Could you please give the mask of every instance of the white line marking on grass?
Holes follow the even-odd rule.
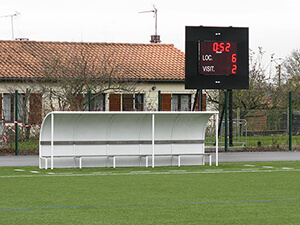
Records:
[[[225,171],[222,169],[207,169],[202,172],[204,173],[222,173]]]
[[[92,172],[92,174],[97,175],[109,175],[113,172]]]
[[[169,170],[169,172],[174,173],[186,173],[188,171],[184,170]]]
[[[295,168],[283,167],[281,168],[284,170],[293,170]]]
[[[227,204],[232,203],[230,204],[237,203],[256,203],[277,202],[298,201],[300,201],[300,199],[272,199],[270,200],[253,200],[233,201],[222,201],[202,202],[193,202],[173,203],[154,203],[134,204],[126,204],[106,205],[95,205],[75,206],[69,206],[39,207],[34,207],[14,208],[0,208],[0,211],[17,210],[26,210],[35,209],[33,210],[42,209],[61,209],[82,208],[92,208],[113,207],[129,207],[136,206],[134,207],[145,206],[167,206],[186,205],[190,205],[211,204]]]
[[[246,165],[243,166],[247,167],[254,167],[256,165],[251,165],[246,164]]]
[[[39,171],[29,171],[32,173],[39,173]]]
[[[275,168],[272,166],[263,166],[263,168]]]
[[[251,172],[258,171],[258,169],[242,169],[243,172]]]
[[[50,174],[28,175],[6,175],[0,176],[0,178],[13,178],[40,177],[65,177],[86,176],[112,176],[133,175],[131,176],[140,175],[161,175],[176,174],[176,173],[166,172],[154,172],[142,171],[145,173],[130,173],[132,172],[125,173],[127,172],[121,173],[110,173],[112,172],[104,173],[98,173],[82,174],[62,173]],[[248,169],[244,169],[232,171],[228,171],[220,169],[213,170],[213,169],[210,170],[194,171],[182,173],[178,173],[179,174],[212,174],[233,173],[254,173],[252,172],[258,173],[279,172],[300,172],[300,169],[286,168],[284,169],[274,169],[270,170]]]
[[[131,171],[132,174],[141,174],[150,173],[150,171]]]
[[[24,172],[26,170],[20,169],[14,169],[14,171],[20,172]]]

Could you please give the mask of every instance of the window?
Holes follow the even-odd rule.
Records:
[[[42,96],[41,94],[37,94],[31,93],[26,99],[25,94],[18,94],[18,121],[23,123],[36,124],[40,124],[42,121]],[[0,103],[2,106],[2,116],[6,123],[7,122],[13,123],[15,120],[15,95],[6,93],[4,94],[3,95],[3,99],[2,103],[0,98]]]
[[[92,94],[91,99],[91,110],[94,111],[105,111],[105,94]],[[83,96],[79,96],[78,100],[80,103],[81,110],[87,111],[88,109],[89,111],[89,94],[88,96],[87,94],[82,97]],[[83,101],[81,100],[79,99],[83,99]]]
[[[92,110],[97,111],[105,111],[105,94],[99,94],[92,97]]]
[[[144,109],[144,95],[142,94],[122,94],[122,111],[143,111]]]
[[[135,97],[135,107],[136,111],[143,111],[144,109],[144,95],[142,94],[136,94]]]
[[[123,94],[122,97],[122,111],[132,111],[134,110],[133,106],[134,102],[134,99],[133,94]]]
[[[13,94],[6,94],[6,92],[3,96],[3,119],[7,122],[14,122],[15,117],[14,112],[15,114],[15,95]],[[18,97],[18,120],[26,122],[26,118],[25,117],[28,110],[27,107],[27,102],[25,99],[25,94],[19,94]]]
[[[192,109],[192,105],[194,101],[194,96],[193,99],[191,94],[167,94],[163,93],[165,94],[161,94],[161,111],[191,111]],[[206,94],[203,94],[202,97],[202,110],[205,111],[206,109]],[[197,111],[199,111],[199,107],[200,101],[199,96],[197,99],[197,103],[195,109]]]
[[[109,110],[112,111],[143,111],[144,109],[144,94],[110,94],[109,99]]]
[[[191,95],[189,94],[173,94],[172,97],[171,103],[172,107],[172,111],[191,111]]]

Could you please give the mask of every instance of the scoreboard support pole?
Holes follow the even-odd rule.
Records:
[[[232,89],[229,89],[228,91],[229,97],[228,95],[229,99],[228,97],[229,103],[228,105],[229,109],[228,107],[229,113],[229,146],[233,146],[233,94]]]
[[[198,98],[199,93],[199,89],[197,89],[194,100],[192,111],[195,111]]]
[[[202,97],[203,93],[202,89],[197,89],[194,100],[194,102],[193,106],[192,111],[195,111],[196,109],[196,107],[198,100],[199,97],[199,111],[202,111],[202,106],[203,102]]]
[[[228,90],[226,90],[225,93],[225,136],[224,134],[225,142],[225,152],[228,152]]]
[[[199,111],[202,111],[203,100],[202,96],[203,98],[203,89],[200,89],[199,92],[199,101],[200,99],[199,104]]]

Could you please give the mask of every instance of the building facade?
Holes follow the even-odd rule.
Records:
[[[184,82],[185,76],[185,54],[170,44],[139,44],[55,42],[13,41],[0,41],[0,102],[1,118],[7,123],[15,122],[15,112],[18,107],[18,121],[27,124],[40,124],[46,113],[55,110],[82,110],[111,111],[148,111],[152,110],[173,111],[190,111],[194,107],[196,90],[186,90]],[[203,93],[201,100],[196,102],[196,110],[206,110],[206,94]],[[16,89],[18,93],[17,98],[18,102],[16,106]],[[199,107],[201,101],[203,106]]]

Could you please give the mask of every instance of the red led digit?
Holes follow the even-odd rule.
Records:
[[[222,42],[221,44],[220,42],[219,49],[220,52],[224,52],[224,44],[226,44]]]
[[[231,61],[232,63],[236,63],[237,61],[236,54],[232,54]]]
[[[233,64],[235,65],[232,65],[231,73],[234,74],[236,74],[237,66],[238,65]]]
[[[225,51],[228,52],[230,51],[231,43],[226,43]]]
[[[219,43],[215,42],[213,44],[213,51],[216,52],[218,51],[218,44]]]

